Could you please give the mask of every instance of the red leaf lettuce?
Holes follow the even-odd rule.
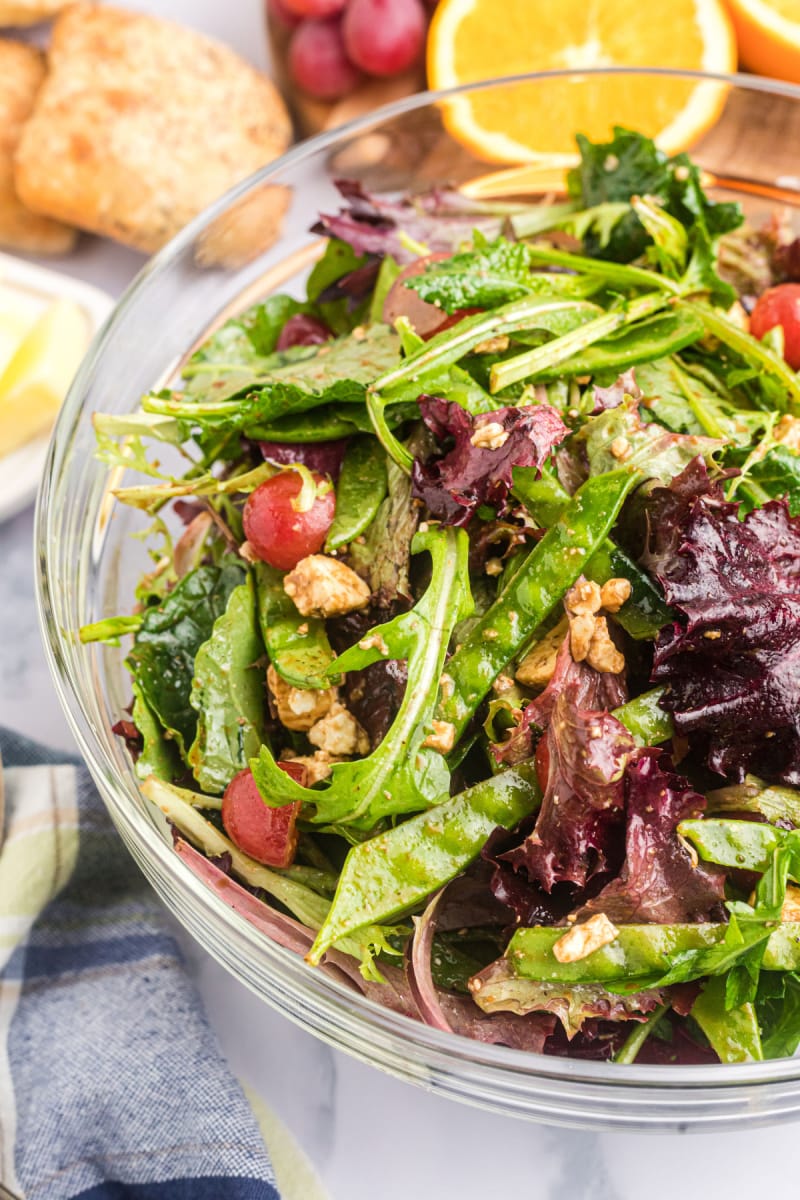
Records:
[[[423,421],[440,443],[452,437],[454,445],[447,452],[423,462],[415,460],[412,469],[412,494],[423,501],[433,517],[449,525],[464,526],[480,504],[490,504],[502,517],[508,510],[508,498],[514,467],[529,466],[540,468],[568,431],[557,411],[547,404],[506,407],[473,417],[457,403],[424,395],[419,402]],[[497,428],[500,446],[473,444],[473,438],[489,425]]]

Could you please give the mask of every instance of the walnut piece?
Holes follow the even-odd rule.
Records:
[[[624,578],[611,578],[603,585],[600,592],[601,602],[601,607],[608,612],[616,613],[630,597],[632,589],[630,581]]]
[[[781,914],[782,921],[796,922],[800,922],[800,888],[789,883],[786,888],[785,896]]]
[[[267,683],[274,700],[279,719],[286,728],[296,731],[307,731],[329,712],[336,696],[336,689],[301,689],[292,686],[279,676],[271,664],[267,672]]]
[[[335,558],[315,553],[300,560],[291,572],[286,575],[283,582],[284,589],[303,616],[327,617],[344,614],[367,607],[370,597],[369,587],[353,570]]]
[[[319,749],[333,756],[365,755],[370,750],[370,744],[368,736],[351,712],[337,700],[331,706],[329,712],[308,730],[308,740]]]
[[[785,413],[778,422],[774,429],[773,435],[776,441],[784,445],[789,449],[800,453],[800,419]]]
[[[571,614],[578,615],[595,614],[602,606],[601,589],[597,583],[581,579],[568,592],[565,601],[566,608]]]
[[[569,630],[569,624],[566,616],[534,646],[520,663],[516,671],[516,680],[523,685],[532,688],[542,688],[549,682],[553,675],[559,650]]]
[[[470,440],[472,445],[478,448],[483,448],[494,450],[501,448],[508,439],[509,433],[499,422],[489,421],[476,426]]]
[[[450,753],[455,743],[455,727],[452,723],[433,719],[431,723],[432,732],[422,742],[423,747],[433,749],[443,754]]]
[[[587,663],[597,671],[605,673],[619,673],[625,668],[625,659],[612,640],[609,633],[606,617],[594,617],[594,629],[586,656]]]
[[[618,930],[603,912],[594,915],[584,922],[575,925],[561,936],[553,945],[553,956],[561,963],[572,963],[581,960],[602,947],[614,941],[618,935]]]
[[[583,613],[570,618],[569,626],[570,636],[570,648],[573,660],[578,663],[587,658],[594,634],[596,618],[590,613]]]

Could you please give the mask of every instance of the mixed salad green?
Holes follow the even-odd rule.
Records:
[[[657,1062],[745,1061],[792,1054],[800,1042],[800,515],[800,287],[791,281],[800,253],[778,222],[750,229],[736,203],[714,202],[687,156],[667,157],[641,135],[619,128],[607,145],[578,139],[580,159],[559,202],[478,204],[455,190],[386,199],[343,180],[344,207],[319,219],[320,253],[302,298],[274,294],[216,330],[188,361],[175,387],[147,394],[133,416],[96,415],[100,458],[142,476],[115,496],[152,516],[153,568],[139,581],[132,613],[82,629],[84,642],[127,639],[133,703],[114,728],[128,739],[145,794],[171,821],[177,853],[231,905],[271,937],[379,1002],[444,1030],[544,1053]]]

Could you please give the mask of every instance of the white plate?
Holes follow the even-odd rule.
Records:
[[[101,289],[58,272],[0,252],[0,284],[19,291],[21,304],[42,311],[54,300],[62,298],[71,300],[81,307],[86,316],[92,338],[104,322],[114,304],[113,298]],[[41,436],[0,459],[0,522],[6,521],[33,502],[45,462],[49,436]]]

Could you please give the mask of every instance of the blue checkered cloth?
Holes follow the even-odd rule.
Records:
[[[114,831],[92,781],[81,764],[0,730],[5,790],[4,835],[0,844],[0,1179],[13,1194],[32,1200],[279,1200],[273,1169],[255,1117],[221,1055],[162,909]]]

